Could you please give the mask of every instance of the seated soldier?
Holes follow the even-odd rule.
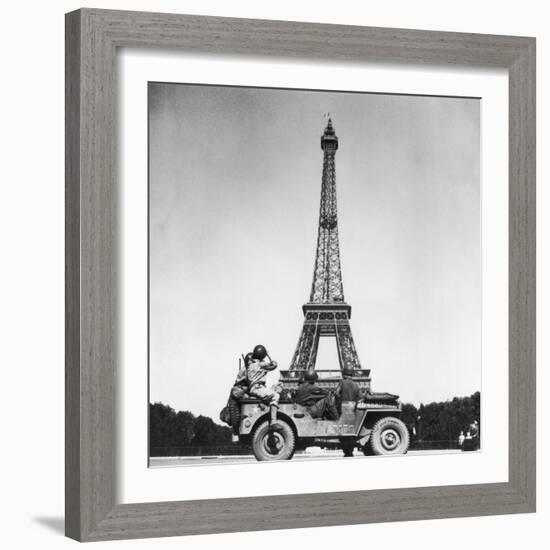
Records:
[[[277,386],[268,389],[266,385],[266,379],[268,372],[275,370],[278,366],[276,362],[271,360],[268,355],[265,347],[261,345],[256,345],[252,353],[252,357],[247,369],[248,393],[250,396],[259,398],[263,401],[267,401],[269,404],[277,406],[280,397]]]
[[[333,394],[322,388],[317,385],[318,375],[315,371],[307,371],[304,375],[303,380],[296,392],[296,402],[299,404],[308,408],[312,418],[321,418],[332,420],[337,419],[338,415],[335,403],[335,398]]]

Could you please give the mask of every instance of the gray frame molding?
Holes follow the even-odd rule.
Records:
[[[66,535],[84,541],[323,526],[452,517],[535,512],[535,49],[535,38],[208,17],[154,13],[83,9],[66,15]],[[192,501],[133,504],[115,504],[114,415],[116,353],[115,218],[115,57],[117,47],[176,48],[207,52],[257,55],[471,65],[509,69],[509,481],[504,483]]]

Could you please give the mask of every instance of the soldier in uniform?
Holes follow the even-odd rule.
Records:
[[[363,397],[359,385],[353,379],[354,371],[352,367],[346,366],[342,369],[342,379],[337,388],[335,393],[337,398],[341,417],[344,423],[353,423],[355,420],[355,412],[358,401]],[[345,457],[353,457],[354,444],[346,438],[341,438],[342,448]]]
[[[342,403],[353,403],[354,405],[362,398],[360,387],[353,379],[354,369],[346,365],[343,370],[342,373],[343,378],[338,387],[336,393]]]
[[[335,403],[334,395],[317,385],[318,375],[315,371],[307,371],[304,375],[303,381],[298,388],[296,392],[296,402],[299,404],[308,408],[312,418],[324,418],[330,420],[335,420],[338,416],[338,412]]]
[[[276,369],[278,365],[277,362],[271,360],[268,355],[266,348],[262,345],[258,345],[253,349],[251,360],[247,368],[248,392],[250,396],[259,398],[263,401],[268,401],[270,405],[278,406],[280,395],[277,386],[268,389],[266,385],[266,378],[268,373]]]

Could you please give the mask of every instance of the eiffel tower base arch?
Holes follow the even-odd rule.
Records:
[[[346,368],[352,368],[358,376],[364,375],[357,353],[350,326],[351,306],[344,302],[337,304],[325,304],[309,303],[303,305],[304,321],[300,337],[290,365],[290,371],[303,371],[314,370],[316,362],[320,337],[330,337],[334,338],[337,351],[340,369]],[[370,376],[367,383],[370,390]]]

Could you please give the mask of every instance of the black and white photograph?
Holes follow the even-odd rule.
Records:
[[[197,464],[474,452],[480,450],[481,344],[480,99],[472,97],[451,97],[150,82],[148,86],[149,152],[149,467],[179,466]]]
[[[4,4],[3,166],[2,259],[3,364],[2,541],[6,549],[70,550],[80,543],[108,543],[108,550],[175,550],[269,550],[356,547],[426,550],[516,549],[547,538],[550,516],[547,465],[550,461],[549,418],[550,311],[550,249],[549,132],[550,38],[546,4],[530,0],[519,3],[464,1],[456,7],[434,0],[375,2],[213,0],[76,2],[30,2]]]

